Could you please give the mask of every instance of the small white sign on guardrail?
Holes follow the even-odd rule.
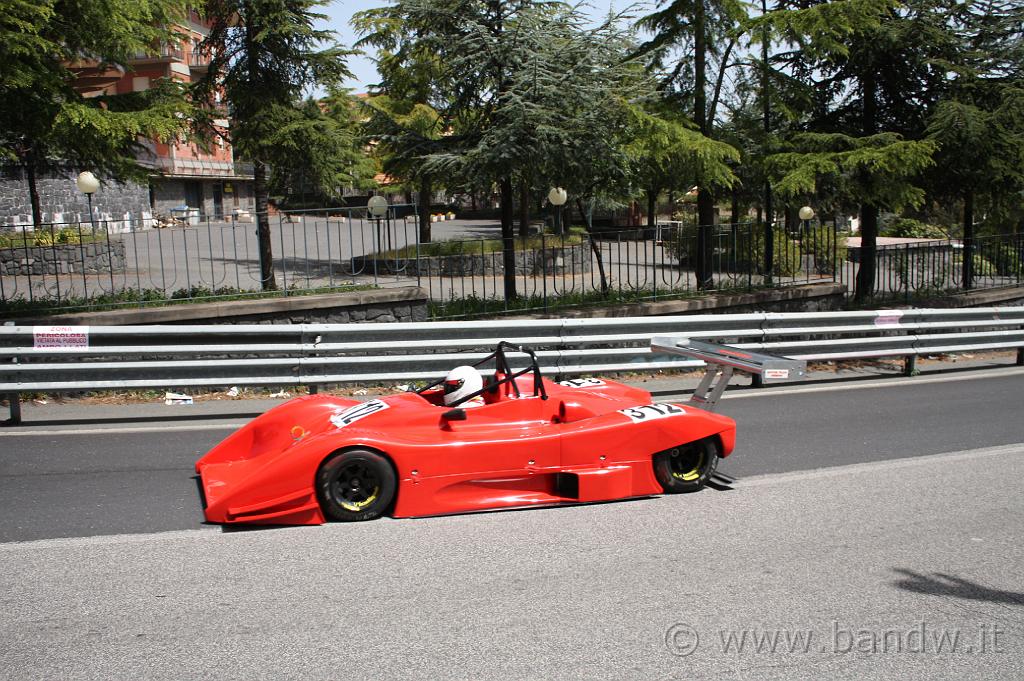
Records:
[[[33,326],[34,348],[44,348],[48,349],[61,348],[85,348],[89,346],[89,326]]]

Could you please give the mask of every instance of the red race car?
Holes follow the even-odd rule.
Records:
[[[729,455],[734,447],[735,421],[689,405],[654,404],[649,392],[612,381],[586,378],[555,382],[542,377],[533,351],[502,342],[492,354],[472,367],[459,367],[445,378],[419,390],[362,402],[325,395],[300,396],[270,410],[225,439],[195,464],[201,477],[206,519],[213,523],[319,524],[327,520],[368,520],[384,514],[405,518],[491,509],[601,501],[699,490],[714,472],[719,458]],[[505,355],[509,349],[529,356],[529,366],[513,371]],[[480,379],[477,367],[493,365],[493,370]]]

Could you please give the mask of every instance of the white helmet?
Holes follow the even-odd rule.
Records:
[[[450,405],[470,395],[479,391],[483,388],[483,381],[478,371],[470,366],[458,366],[451,370],[446,377],[444,383],[444,401],[446,405]]]

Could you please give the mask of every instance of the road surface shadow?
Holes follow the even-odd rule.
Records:
[[[904,577],[893,582],[894,587],[904,590],[919,593],[998,603],[1003,603],[1024,606],[1024,592],[1019,592],[994,589],[969,580],[941,573],[926,575],[904,569],[894,568],[894,572]]]

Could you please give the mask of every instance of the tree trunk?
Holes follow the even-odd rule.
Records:
[[[510,302],[518,298],[515,277],[515,235],[514,226],[513,187],[511,177],[505,176],[500,179],[499,183],[500,191],[501,223],[504,277],[504,294],[506,302]]]
[[[963,224],[963,261],[962,265],[963,287],[967,291],[973,288],[974,238],[974,192],[970,189],[966,189],[964,193]]]
[[[418,205],[419,243],[430,243],[432,238],[431,231],[431,219],[430,210],[432,190],[432,185],[429,177],[421,177],[419,182]]]
[[[261,284],[263,290],[277,290],[277,285],[273,265],[273,259],[271,235],[268,210],[268,190],[265,165],[262,161],[254,160],[253,164],[255,207],[257,225],[258,249],[260,262]]]
[[[714,285],[711,267],[712,226],[714,219],[714,198],[710,187],[703,176],[701,168],[696,179],[698,188],[697,209],[697,254],[695,272],[698,289],[710,289]],[[704,136],[710,138],[710,123],[708,119],[706,99],[706,61],[707,53],[706,26],[706,12],[703,0],[699,0],[695,5],[693,22],[694,40],[694,120],[698,123],[700,131]]]
[[[714,280],[712,266],[713,233],[715,201],[709,189],[701,187],[699,191],[697,205],[697,218],[698,222],[696,247],[697,255],[695,272],[698,290],[710,289],[714,287]]]
[[[656,225],[656,216],[658,191],[653,189],[648,189],[647,192],[647,226],[653,229]]]
[[[520,237],[525,238],[529,236],[530,216],[530,184],[528,180],[524,178],[520,188],[519,213],[519,233]]]
[[[869,204],[861,204],[861,235],[860,264],[857,271],[854,300],[861,304],[874,294],[879,207]],[[876,130],[877,106],[877,85],[873,72],[869,72],[862,81],[863,97],[863,135],[873,135]],[[865,184],[872,182],[870,177],[866,177],[861,180]]]
[[[734,186],[731,191],[731,221],[734,225],[740,223],[740,215],[739,217],[740,210],[739,191],[738,186]]]
[[[602,254],[597,244],[593,234],[591,216],[583,207],[582,200],[578,198],[576,202],[579,211],[588,236],[592,251],[596,259],[599,271],[600,283],[602,295],[607,296],[609,289]]]
[[[768,61],[769,55],[769,30],[766,23],[762,37],[762,110],[764,138],[762,149],[762,157],[767,158],[770,152],[769,143],[771,128],[771,111],[769,67]],[[765,242],[764,257],[764,271],[765,279],[764,283],[770,285],[772,281],[774,260],[773,211],[773,200],[771,184],[766,170],[763,190],[764,194],[764,238]],[[766,16],[768,12],[766,0],[761,1],[762,16]]]
[[[868,204],[863,204],[860,208],[860,226],[861,236],[860,263],[856,276],[854,300],[859,303],[866,301],[873,295],[875,280],[878,225],[878,207]]]
[[[35,164],[33,155],[29,154],[26,159],[25,167],[26,173],[26,179],[28,185],[34,230],[39,230],[42,224],[42,216],[40,203],[40,199],[38,191]],[[90,214],[90,221],[92,216]]]

